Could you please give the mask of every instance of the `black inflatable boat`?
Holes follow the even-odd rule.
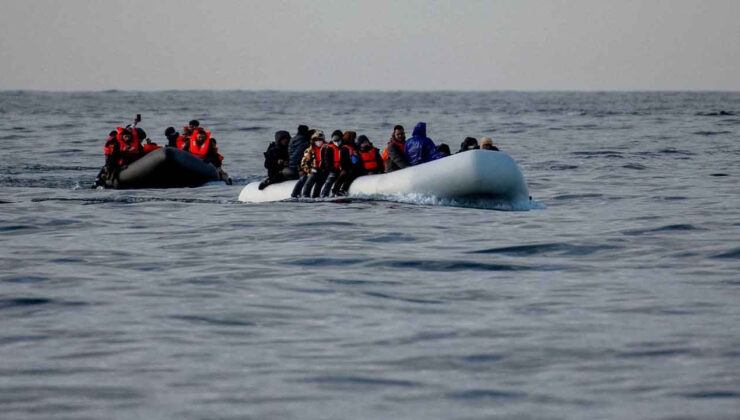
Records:
[[[138,160],[116,172],[106,182],[105,187],[119,189],[155,188],[167,188],[198,187],[208,182],[222,180],[217,168],[210,164],[205,162],[189,153],[176,148],[164,147],[150,152]]]

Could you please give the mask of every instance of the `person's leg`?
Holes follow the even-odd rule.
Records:
[[[291,194],[291,197],[296,198],[300,196],[302,191],[303,187],[307,180],[307,176],[305,174],[300,177],[298,181],[295,185],[293,190]]]
[[[311,174],[310,174],[305,182],[301,191],[301,196],[307,198],[311,196],[311,191],[316,182],[317,174],[313,173]]]
[[[321,192],[320,196],[323,198],[328,197],[336,178],[337,174],[336,172],[332,172],[330,173],[329,173],[321,191]]]
[[[324,184],[326,180],[326,175],[322,173],[320,173],[316,175],[315,185],[312,194],[312,198],[319,198],[321,193],[322,187]]]

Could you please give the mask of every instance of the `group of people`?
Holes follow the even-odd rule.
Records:
[[[124,167],[134,162],[150,152],[163,147],[150,140],[144,130],[136,125],[141,121],[141,117],[138,113],[133,123],[124,127],[119,127],[109,133],[104,145],[105,163],[97,177],[94,186],[104,186],[108,180]],[[168,143],[166,147],[173,147],[188,152],[194,156],[216,167],[221,178],[231,185],[231,180],[221,167],[224,157],[219,154],[216,139],[211,136],[211,132],[200,126],[199,120],[191,120],[181,134],[173,127],[168,127],[164,133]]]
[[[376,148],[367,136],[359,135],[354,131],[334,130],[328,142],[322,130],[310,129],[305,125],[300,125],[292,138],[287,131],[282,130],[275,132],[275,139],[264,154],[265,158],[264,164],[269,176],[258,185],[261,190],[272,184],[294,179],[298,180],[292,192],[292,197],[323,197],[347,195],[351,183],[359,176],[386,173],[449,156],[451,154],[449,146],[445,144],[436,145],[426,134],[426,123],[420,121],[415,127],[410,138],[406,138],[404,127],[400,125],[395,126],[383,152]],[[480,143],[474,137],[465,137],[458,152],[477,149],[498,151],[489,137],[482,137]]]

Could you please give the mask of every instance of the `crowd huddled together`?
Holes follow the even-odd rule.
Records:
[[[133,123],[124,127],[118,127],[109,133],[104,146],[105,164],[98,175],[94,186],[104,186],[107,180],[111,179],[119,171],[142,157],[148,153],[162,147],[150,140],[144,130],[136,125],[142,120],[139,114]],[[216,139],[211,136],[211,132],[200,126],[199,120],[191,120],[180,133],[173,127],[168,127],[164,133],[168,143],[165,147],[173,147],[184,151],[216,167],[221,178],[229,184],[231,180],[221,167],[224,157],[219,154]]]
[[[351,183],[359,176],[386,173],[442,158],[451,154],[449,146],[445,144],[436,145],[426,134],[426,123],[420,121],[415,127],[410,138],[406,138],[404,127],[400,125],[395,126],[383,152],[376,148],[367,136],[359,135],[354,131],[334,130],[328,140],[322,130],[312,129],[305,125],[300,125],[292,138],[288,131],[280,130],[275,133],[275,139],[264,154],[265,158],[264,165],[268,172],[268,177],[260,183],[259,189],[263,189],[272,184],[290,180],[298,180],[292,192],[292,197],[323,197],[347,195]],[[465,137],[458,152],[477,149],[498,151],[489,137],[482,137],[479,144],[477,138]]]

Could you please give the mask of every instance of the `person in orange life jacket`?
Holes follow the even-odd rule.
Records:
[[[340,149],[342,145],[343,133],[339,130],[335,130],[332,134],[331,142],[327,143],[320,149],[321,163],[321,172],[324,180],[320,195],[323,198],[328,197],[340,171],[340,160],[341,156]]]
[[[357,165],[358,171],[357,170],[358,175],[367,175],[380,174],[384,172],[384,166],[380,151],[374,147],[367,136],[362,135],[357,138],[359,164]]]
[[[408,167],[409,164],[405,156],[405,139],[406,139],[404,127],[400,125],[395,125],[391,138],[388,140],[386,148],[383,153],[382,156],[385,166],[385,172],[390,172]]]
[[[120,159],[119,154],[119,143],[117,138],[118,132],[114,130],[109,133],[109,134],[104,145],[105,163],[99,172],[91,188],[95,188],[99,186],[105,186],[106,181],[112,173],[114,169],[117,169],[119,165],[118,163]]]
[[[343,136],[339,154],[339,171],[332,190],[334,196],[346,196],[350,185],[355,174],[355,168],[358,163],[358,158],[355,149],[355,141],[358,135],[353,131],[346,131]]]
[[[259,189],[262,190],[271,184],[286,181],[282,172],[288,165],[289,160],[288,149],[288,144],[290,140],[290,135],[288,131],[280,130],[275,132],[274,137],[274,141],[270,143],[267,149],[264,153],[264,166],[268,172],[268,177],[259,184]]]
[[[316,130],[311,139],[311,143],[304,153],[301,163],[301,168],[307,178],[302,186],[299,194],[303,197],[311,197],[316,198],[320,196],[322,186],[324,181],[325,175],[321,166],[321,162],[322,148],[324,147],[325,139],[324,133],[320,130]]]
[[[200,127],[196,133],[191,137],[189,142],[187,142],[187,149],[191,154],[216,167],[218,173],[221,180],[225,181],[227,185],[231,185],[232,181],[228,174],[223,170],[222,166],[223,156],[219,154],[216,139],[211,137],[211,133]]]
[[[483,150],[500,151],[497,147],[493,145],[492,139],[488,137],[482,137],[480,141],[480,149]]]

